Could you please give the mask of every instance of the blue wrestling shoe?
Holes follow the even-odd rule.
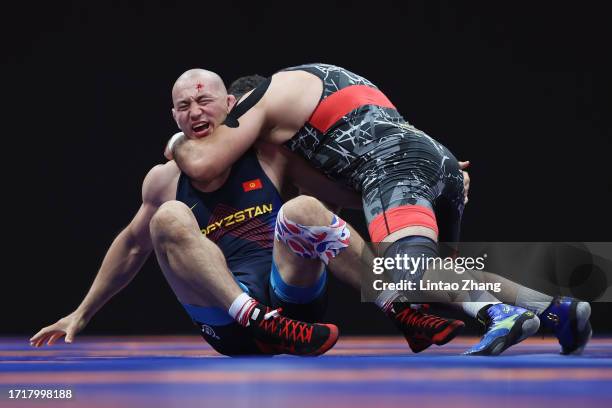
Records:
[[[555,297],[549,306],[540,316],[543,326],[553,330],[561,346],[561,354],[581,354],[592,335],[592,328],[589,320],[591,312],[591,308],[588,302],[579,301],[569,297]]]
[[[539,318],[532,312],[522,308],[505,304],[494,304],[482,308],[478,313],[477,317],[479,321],[485,325],[486,332],[479,343],[464,352],[465,355],[482,355],[487,356],[500,354],[509,347],[516,344],[537,332],[539,328]]]

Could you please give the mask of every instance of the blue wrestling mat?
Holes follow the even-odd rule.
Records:
[[[476,342],[477,338],[459,338],[444,347],[433,346],[421,354],[412,354],[401,337],[376,337],[342,338],[334,349],[320,358],[305,358],[284,356],[234,359],[220,356],[195,336],[165,337],[94,338],[81,336],[73,346],[62,344],[36,349],[30,348],[26,338],[6,338],[0,341],[0,407],[7,407],[205,407],[282,407],[289,408],[312,407],[448,407],[454,408],[501,407],[608,407],[612,405],[612,338],[594,338],[582,356],[563,356],[558,354],[558,345],[554,339],[530,339],[497,357],[466,357],[459,354]],[[70,390],[71,398],[9,398],[18,390],[52,390],[51,397]]]

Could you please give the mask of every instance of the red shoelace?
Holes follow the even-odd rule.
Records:
[[[315,325],[290,319],[280,315],[282,308],[280,308],[267,313],[258,325],[265,331],[273,335],[277,335],[287,341],[292,342],[310,343]]]
[[[418,327],[430,329],[435,329],[447,322],[447,320],[434,315],[426,314],[411,308],[407,308],[396,315],[396,319],[402,323],[415,327]]]

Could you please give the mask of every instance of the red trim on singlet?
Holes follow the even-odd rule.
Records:
[[[434,212],[430,208],[416,205],[405,205],[388,210],[376,216],[369,224],[368,229],[373,242],[380,242],[390,234],[403,228],[413,226],[423,226],[433,229],[438,235],[438,228]]]
[[[373,105],[395,109],[395,107],[385,95],[379,90],[375,88],[363,85],[352,85],[335,92],[320,102],[309,119],[309,123],[315,128],[321,132],[326,134],[330,127],[345,115],[358,108],[365,105]]]

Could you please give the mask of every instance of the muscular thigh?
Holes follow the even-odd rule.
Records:
[[[455,157],[448,149],[424,133],[408,126],[402,134],[395,133],[387,138],[381,138],[376,149],[372,150],[370,158],[362,169],[362,198],[366,217],[373,241],[407,226],[418,225],[438,230],[438,203],[444,214],[443,218],[448,218],[447,214],[456,213],[460,218],[463,208],[463,177]],[[447,212],[446,203],[454,210]],[[444,229],[446,233],[448,225],[444,220]]]

